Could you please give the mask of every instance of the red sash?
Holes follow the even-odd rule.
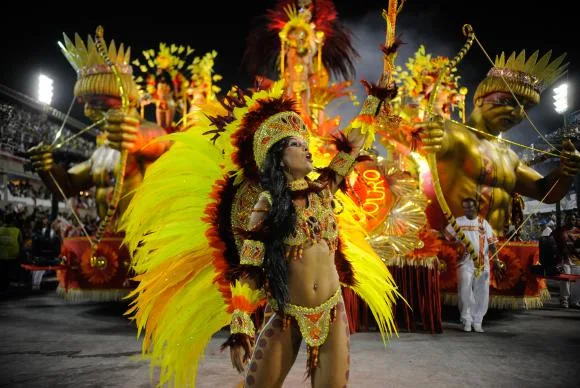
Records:
[[[485,230],[483,222],[483,218],[479,217],[478,216],[479,226],[479,244],[478,261],[478,265],[483,267],[484,263],[484,251],[486,236]]]

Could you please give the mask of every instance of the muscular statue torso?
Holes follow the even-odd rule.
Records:
[[[105,146],[101,146],[95,150],[88,161],[88,165],[89,171],[81,172],[90,174],[90,179],[95,188],[95,198],[99,217],[104,217],[113,192],[120,154],[120,151]],[[165,149],[165,145],[155,145],[148,147],[139,149],[129,155],[125,172],[121,199],[118,206],[117,218],[123,214],[129,204],[135,190],[141,183],[147,168]],[[142,147],[155,138],[166,134],[165,130],[146,122],[140,126],[140,137],[139,142]],[[69,173],[74,173],[76,166],[69,171]]]
[[[446,129],[449,136],[449,144],[448,151],[437,156],[440,181],[445,197],[454,216],[463,216],[463,210],[461,202],[463,198],[477,196],[480,201],[480,215],[486,218],[496,232],[502,230],[508,213],[511,209],[511,197],[516,185],[518,168],[520,164],[519,158],[506,144],[496,140],[488,140],[480,138],[463,126],[450,122],[446,122]]]
[[[498,235],[503,235],[506,223],[510,218],[512,195],[515,193],[547,203],[554,203],[560,200],[568,191],[574,177],[580,170],[580,155],[571,142],[565,140],[562,144],[560,166],[545,176],[520,161],[519,157],[499,138],[500,134],[508,131],[524,119],[524,108],[512,101],[511,94],[503,92],[494,92],[477,101],[466,125],[454,121],[433,119],[416,125],[420,130],[422,152],[436,152],[441,187],[445,198],[454,216],[464,215],[461,202],[464,197],[475,197],[479,202],[479,215],[485,217]],[[448,223],[437,212],[428,210],[431,226],[441,230]],[[521,98],[522,105],[528,105],[525,98]],[[433,197],[433,206],[438,203]]]

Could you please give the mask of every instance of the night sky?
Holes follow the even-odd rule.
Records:
[[[127,8],[128,3],[105,2],[98,6],[93,2],[66,8],[73,18],[65,16],[65,7],[34,8],[33,13],[24,13],[33,8],[29,3],[18,5],[13,15],[20,27],[5,24],[11,17],[6,13],[1,29],[3,38],[0,44],[3,56],[1,62],[0,83],[34,97],[38,72],[44,72],[55,80],[54,107],[65,112],[72,99],[72,88],[77,76],[56,45],[64,32],[72,38],[77,31],[82,37],[93,33],[98,24],[104,25],[106,41],[113,39],[131,46],[133,59],[141,56],[141,50],[158,47],[159,42],[191,45],[199,56],[212,49],[218,50],[215,71],[225,77],[219,85],[226,90],[233,84],[249,86],[250,78],[239,64],[252,18],[273,6],[274,1],[247,1],[227,5],[225,1],[212,1],[203,5],[210,11],[202,12],[200,2],[193,2],[189,5],[174,7],[167,1],[167,6]],[[567,51],[570,64],[569,79],[571,83],[571,110],[580,109],[580,99],[576,98],[575,86],[580,80],[580,51],[577,37],[579,20],[563,1],[547,2],[544,7],[534,6],[529,1],[425,1],[409,0],[400,15],[397,30],[406,44],[400,50],[397,62],[402,65],[422,42],[433,55],[454,55],[465,41],[460,31],[463,23],[471,23],[478,37],[492,57],[504,50],[508,52],[524,49],[530,54],[538,48],[541,54],[553,48],[553,57]],[[355,44],[361,56],[357,63],[357,78],[376,81],[382,67],[382,59],[377,47],[384,41],[385,25],[380,16],[381,9],[387,6],[388,1],[340,1],[335,1],[340,20],[353,31]],[[458,68],[463,82],[470,90],[469,101],[476,85],[491,66],[480,49],[474,46]],[[563,119],[552,109],[552,92],[550,88],[544,92],[542,103],[529,113],[541,131],[548,132],[560,126]],[[522,123],[508,136],[519,142],[535,136],[529,124]],[[78,104],[73,111],[73,116],[87,123]],[[350,118],[356,111],[341,112],[345,118]]]

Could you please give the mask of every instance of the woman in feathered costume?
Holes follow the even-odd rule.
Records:
[[[348,88],[355,77],[355,60],[360,56],[353,45],[351,31],[338,19],[338,12],[332,0],[277,0],[274,7],[267,10],[265,14],[257,17],[252,21],[243,56],[242,63],[251,76],[268,77],[285,79],[286,94],[296,99],[300,113],[311,129],[316,132],[326,133],[339,124],[331,125],[337,119],[328,117],[323,113],[324,109],[332,100],[349,94]],[[331,76],[336,81],[345,81],[338,84],[330,81]]]
[[[313,167],[308,145],[308,132],[293,100],[283,95],[283,85],[279,81],[270,90],[247,94],[239,90],[229,94],[224,103],[229,115],[207,118],[206,124],[170,136],[174,143],[170,151],[156,163],[148,173],[123,221],[139,285],[133,294],[131,314],[144,334],[143,350],[154,367],[160,367],[160,385],[168,383],[178,386],[195,385],[197,365],[208,342],[215,333],[229,324],[231,333],[223,348],[229,346],[233,365],[241,372],[246,368],[245,384],[249,386],[281,386],[296,358],[302,338],[308,345],[307,372],[314,386],[344,386],[348,380],[349,333],[340,285],[351,287],[369,305],[385,342],[394,329],[392,307],[398,294],[388,271],[377,255],[370,254],[363,229],[344,215],[337,220],[333,208],[333,194],[354,164],[359,152],[373,134],[366,125],[351,129],[339,144],[340,150],[328,167],[319,171],[316,181],[310,179]],[[372,87],[359,117],[374,116],[384,99],[394,94],[382,88]],[[256,338],[252,313],[268,302],[275,312]],[[234,200],[244,185],[258,192],[257,199],[244,208],[244,201]],[[213,145],[202,133],[215,135]],[[240,213],[246,213],[246,223],[240,221]]]

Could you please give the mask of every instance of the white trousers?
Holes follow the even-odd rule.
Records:
[[[568,281],[560,281],[560,302],[569,302],[572,304],[580,302],[580,281],[576,281],[572,282]],[[565,274],[571,274],[580,275],[580,266],[564,264],[563,266]]]
[[[34,270],[36,271],[31,271],[32,273],[32,289],[39,290],[41,285],[42,279],[46,271],[44,270]]]
[[[468,322],[476,324],[481,324],[484,317],[488,309],[489,301],[489,287],[490,279],[489,266],[486,266],[484,272],[477,277],[474,276],[475,267],[471,259],[466,259],[457,267],[458,297],[458,306],[462,322]]]

